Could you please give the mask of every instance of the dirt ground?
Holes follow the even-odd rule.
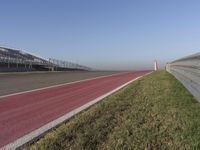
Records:
[[[4,74],[0,75],[0,96],[11,94],[24,91],[31,90],[39,88],[46,87],[59,84],[72,82],[75,81],[92,78],[101,76],[115,74],[121,72],[111,71],[97,71],[87,72],[75,71],[73,72],[53,72],[49,73],[45,72],[41,73],[29,73],[9,74]]]

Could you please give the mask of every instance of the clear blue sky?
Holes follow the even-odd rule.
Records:
[[[28,51],[47,58],[51,57],[75,62],[99,69],[151,69],[155,58],[163,65],[167,62],[183,56],[199,52],[200,48],[200,1],[188,0],[107,0],[0,0],[0,45],[15,48],[24,49]]]

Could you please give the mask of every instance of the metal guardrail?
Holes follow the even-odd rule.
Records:
[[[198,53],[193,55],[179,59],[167,64],[166,66],[166,70],[177,78],[191,93],[200,103],[200,53]]]

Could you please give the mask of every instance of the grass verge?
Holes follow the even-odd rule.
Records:
[[[39,150],[48,149],[49,150],[69,149],[73,150],[80,149],[141,149],[200,149],[200,105],[186,89],[171,75],[165,71],[158,71],[136,81],[121,90],[110,96],[74,117],[65,123],[61,124],[59,127],[48,133],[42,138],[33,144],[24,146],[24,149]]]

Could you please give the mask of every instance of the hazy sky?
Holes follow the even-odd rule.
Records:
[[[51,57],[75,62],[99,69],[152,69],[154,59],[157,59],[159,63],[163,65],[167,62],[193,53],[199,52],[200,48],[200,1],[188,0],[187,1],[181,0],[0,0],[0,46],[3,46],[24,49],[28,51],[47,58]]]

